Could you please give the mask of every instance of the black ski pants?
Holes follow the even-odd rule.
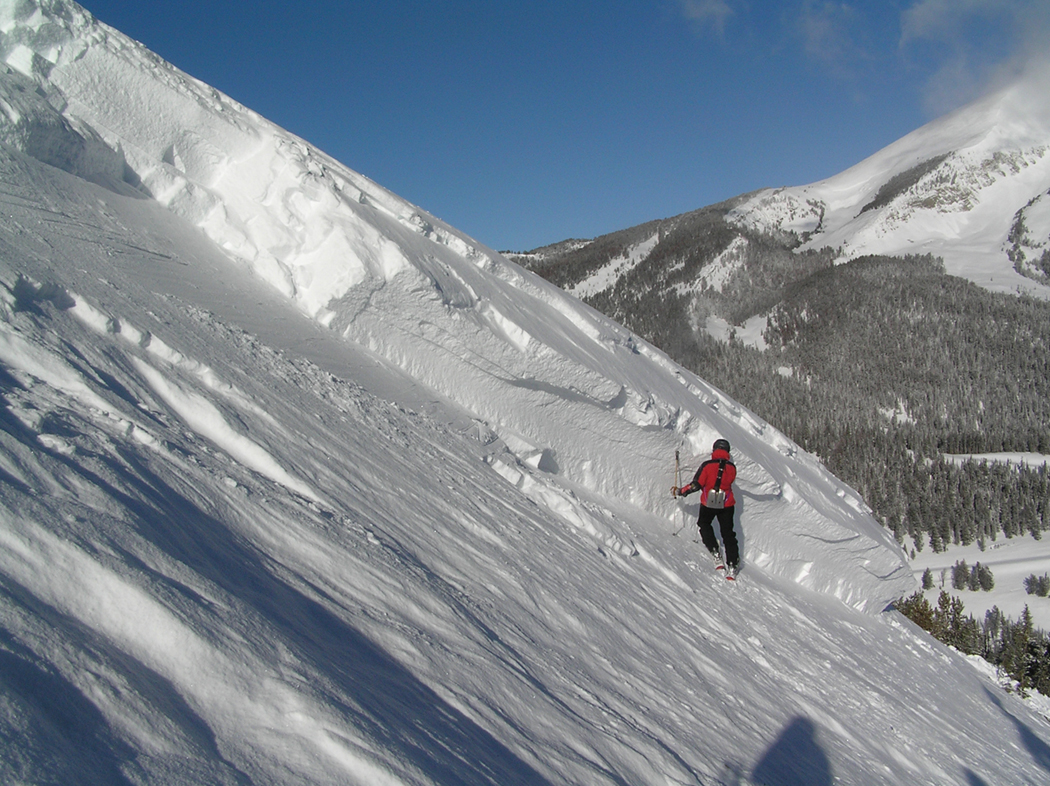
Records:
[[[719,553],[718,543],[712,524],[716,517],[719,523],[722,540],[725,550],[725,559],[728,567],[735,568],[739,566],[739,548],[734,526],[734,515],[735,507],[729,507],[721,509],[713,509],[701,505],[697,524],[703,545],[718,559]]]

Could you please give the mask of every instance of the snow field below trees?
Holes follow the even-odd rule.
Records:
[[[1026,593],[1024,579],[1033,574],[1040,576],[1050,572],[1050,542],[1026,536],[1008,538],[1000,536],[997,540],[985,542],[984,547],[978,542],[965,546],[950,545],[945,552],[933,553],[926,544],[911,562],[916,580],[921,582],[922,573],[928,568],[933,572],[935,588],[925,591],[926,597],[935,605],[941,589],[963,600],[965,611],[979,621],[995,605],[1011,619],[1019,620],[1026,604],[1029,608],[1035,625],[1045,631],[1050,631],[1050,600]],[[959,560],[964,560],[971,569],[978,561],[992,570],[996,586],[990,591],[955,590],[951,584],[951,569]],[[968,460],[1006,463],[1036,468],[1050,461],[1050,457],[1035,453],[996,453],[946,456],[959,464]],[[942,588],[941,571],[946,571]]]
[[[917,554],[912,563],[913,572],[919,581],[927,567],[933,572],[935,587],[924,592],[934,606],[942,589],[962,600],[966,612],[982,622],[986,613],[995,605],[1011,619],[1018,620],[1027,604],[1036,626],[1045,631],[1050,631],[1050,598],[1026,594],[1024,579],[1033,574],[1041,577],[1050,571],[1050,543],[1045,539],[1037,541],[1028,535],[1011,538],[1002,537],[986,543],[983,551],[977,542],[966,546],[950,546],[945,552],[933,553],[927,548]],[[989,567],[993,572],[995,587],[990,591],[955,590],[951,583],[951,568],[962,559],[971,568],[978,562]],[[941,571],[945,571],[943,587],[941,587]]]

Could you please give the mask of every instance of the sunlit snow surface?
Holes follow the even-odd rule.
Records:
[[[850,491],[782,435],[618,326],[98,24],[72,3],[0,3],[0,52],[11,69],[0,77],[0,314],[0,740],[4,782],[583,784],[1036,782],[1050,776],[1050,736],[1043,722],[961,660],[883,607],[916,586],[902,554]],[[734,444],[745,571],[735,586],[717,577],[688,526],[697,509],[670,499],[676,448],[696,462],[717,435]]]
[[[763,190],[730,212],[730,220],[764,231],[791,230],[807,240],[803,248],[838,248],[842,261],[870,254],[902,255],[927,254],[943,258],[947,273],[964,277],[989,290],[1013,293],[1021,291],[1050,298],[1050,287],[1018,274],[1010,257],[1011,233],[1020,218],[1025,229],[1020,248],[1032,264],[1050,247],[1050,68],[1044,60],[1008,87],[917,130],[836,176],[811,185]]]
[[[931,569],[935,585],[924,594],[935,605],[942,590],[962,599],[966,613],[982,621],[987,611],[996,606],[1011,619],[1020,619],[1027,605],[1036,627],[1050,632],[1050,599],[1028,594],[1023,581],[1031,575],[1042,576],[1050,571],[1050,541],[1044,538],[1037,541],[1027,534],[1012,538],[998,536],[995,541],[977,542],[967,545],[949,545],[946,551],[934,553],[927,548],[917,554],[911,564],[918,581],[926,569]],[[994,587],[989,591],[952,588],[951,568],[962,559],[972,568],[978,561],[993,571]],[[947,456],[957,464],[969,460],[995,462],[1035,469],[1050,463],[1050,456],[1034,453],[993,453],[987,454]]]

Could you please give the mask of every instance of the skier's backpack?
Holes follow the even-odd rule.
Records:
[[[703,506],[713,509],[724,509],[727,496],[726,491],[719,489],[727,462],[724,458],[719,461],[719,469],[715,485],[708,493]]]

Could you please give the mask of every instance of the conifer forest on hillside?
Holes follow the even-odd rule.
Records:
[[[962,279],[945,274],[939,260],[928,257],[866,257],[835,266],[830,250],[793,254],[797,240],[746,233],[742,265],[720,289],[685,287],[705,273],[704,265],[742,235],[723,219],[729,203],[665,222],[656,222],[544,257],[515,257],[558,285],[570,288],[646,233],[660,232],[660,241],[648,258],[603,290],[583,297],[589,304],[622,323],[786,433],[803,448],[820,456],[832,472],[858,490],[880,520],[909,551],[1028,534],[1038,537],[1050,524],[1050,481],[1046,468],[948,459],[951,455],[1002,452],[1050,453],[1050,304],[1031,297],[992,293]],[[764,347],[756,347],[732,335],[726,343],[703,329],[708,316],[719,316],[736,325],[765,313]]]
[[[724,220],[729,203],[666,222],[655,222],[583,245],[569,244],[540,256],[521,255],[518,260],[561,286],[571,288],[612,259],[628,257],[631,244],[654,231],[660,239],[652,253],[607,288],[583,297],[591,306],[621,322],[787,434],[861,494],[876,516],[910,552],[1029,535],[1038,539],[1050,525],[1050,476],[1045,463],[1034,467],[951,457],[962,455],[1005,452],[1050,454],[1050,303],[1030,297],[993,293],[946,273],[940,260],[929,257],[866,257],[835,266],[831,250],[794,254],[799,238],[742,234]],[[1015,622],[994,607],[982,621],[964,613],[963,602],[943,591],[935,607],[920,593],[897,603],[899,610],[944,643],[988,660],[1023,693],[1033,689],[1050,696],[1050,637],[1034,627],[1028,610]],[[707,317],[718,316],[737,326],[764,313],[763,347],[732,334],[724,342],[704,329]],[[717,289],[706,285],[705,266],[737,242],[743,264]],[[973,573],[978,584],[995,580],[978,570]]]

